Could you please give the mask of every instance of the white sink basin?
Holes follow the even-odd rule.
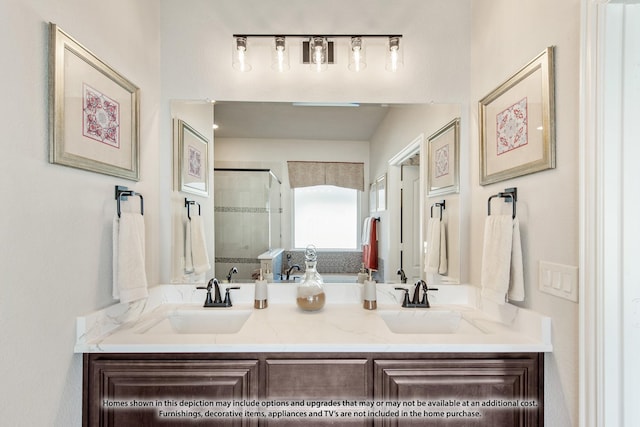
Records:
[[[232,334],[238,332],[250,316],[253,310],[248,309],[239,309],[213,308],[209,309],[201,308],[196,309],[178,309],[169,313],[166,317],[162,319],[151,327],[141,331],[138,333],[155,334],[165,334],[169,333],[178,334]]]
[[[380,310],[378,313],[384,321],[391,332],[398,334],[478,334],[483,332],[476,328],[462,318],[462,314],[458,311],[420,308],[408,308],[399,310]]]

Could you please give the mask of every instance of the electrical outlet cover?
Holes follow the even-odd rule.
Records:
[[[538,274],[539,289],[543,292],[572,301],[578,302],[578,267],[574,266],[560,264],[544,261],[540,261],[539,266],[539,276]]]

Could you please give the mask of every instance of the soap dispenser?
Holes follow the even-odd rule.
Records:
[[[357,283],[362,284],[367,280],[367,273],[364,264],[362,262],[360,271],[358,272],[357,279]]]
[[[262,309],[267,308],[268,304],[267,293],[268,292],[267,287],[267,281],[263,277],[263,273],[261,268],[260,270],[259,280],[256,280],[255,287],[254,308],[258,309]]]
[[[365,280],[363,288],[363,308],[369,310],[373,310],[377,309],[376,282],[372,278],[372,271],[376,270],[369,270],[369,275],[368,280]]]

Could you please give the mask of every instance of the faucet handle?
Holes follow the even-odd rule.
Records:
[[[430,304],[428,300],[428,294],[427,296],[428,291],[438,291],[438,288],[431,288],[425,283],[427,282],[423,282],[423,296],[421,302],[421,304],[427,308],[429,308]]]
[[[230,291],[233,290],[237,290],[241,288],[239,286],[235,286],[233,287],[227,287],[225,290],[225,295],[223,303],[226,307],[231,307],[232,305],[232,303],[230,297]]]
[[[407,307],[409,304],[410,303],[409,298],[409,291],[407,288],[399,287],[395,287],[396,290],[400,290],[404,291],[404,293],[402,307]]]

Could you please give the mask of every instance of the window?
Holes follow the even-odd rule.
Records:
[[[294,248],[304,248],[311,243],[320,249],[341,249],[356,250],[358,243],[358,223],[359,213],[358,190],[326,185],[294,188]]]

